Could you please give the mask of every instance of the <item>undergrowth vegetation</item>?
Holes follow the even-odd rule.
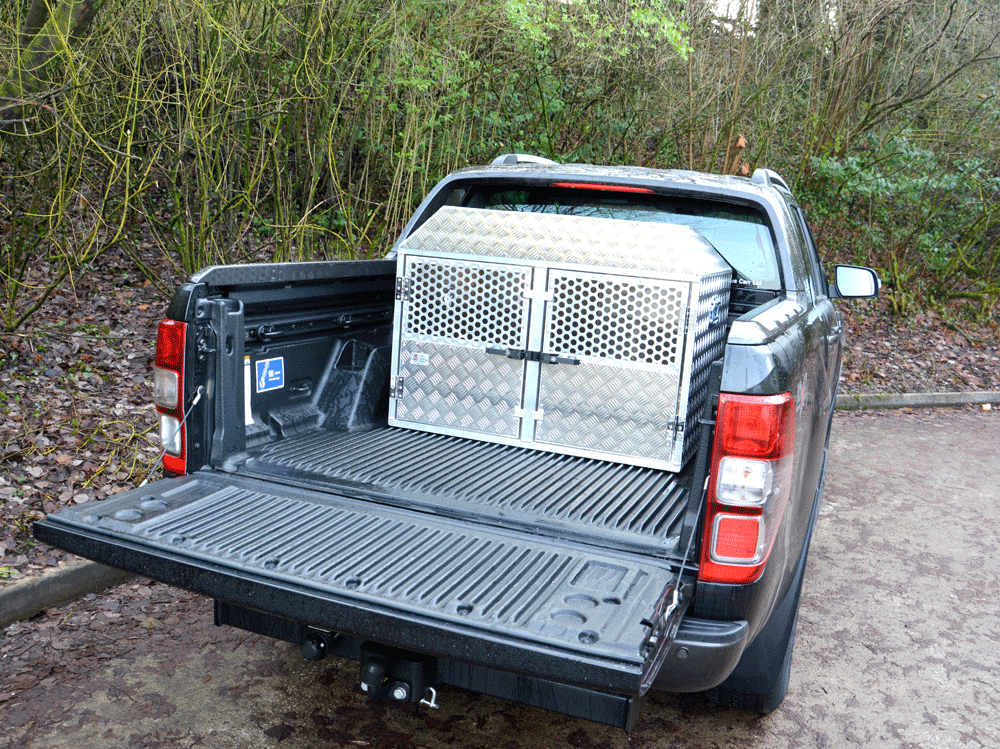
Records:
[[[376,0],[107,0],[81,38],[57,29],[53,55],[43,68],[26,68],[27,52],[44,31],[25,23],[40,0],[16,0],[0,9],[0,180],[0,323],[7,332],[18,329],[49,296],[114,246],[141,264],[142,248],[158,245],[184,273],[216,263],[372,256],[385,251],[425,191],[448,171],[511,151],[539,153],[562,161],[621,163],[741,173],[766,165],[784,173],[809,209],[827,259],[873,265],[882,272],[897,313],[964,298],[980,316],[993,313],[1000,289],[998,97],[997,15],[974,0],[957,0],[946,7],[923,0],[847,0],[836,7],[817,1],[744,3],[720,19],[714,3],[641,0],[398,0],[390,4]],[[77,0],[51,0],[52,7],[77,6]]]

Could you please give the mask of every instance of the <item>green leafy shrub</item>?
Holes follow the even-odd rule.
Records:
[[[811,203],[821,241],[838,261],[874,264],[881,270],[898,312],[905,312],[912,304],[958,297],[995,298],[1000,285],[997,236],[1000,229],[1000,216],[994,208],[1000,196],[1000,180],[986,158],[953,159],[935,150],[915,146],[913,133],[905,132],[880,143],[870,138],[867,149],[842,158],[817,157],[812,160],[812,175],[802,191],[804,200]]]

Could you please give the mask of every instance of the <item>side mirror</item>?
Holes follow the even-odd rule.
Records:
[[[834,269],[834,287],[832,297],[837,298],[872,298],[877,297],[881,288],[881,282],[876,272],[870,268],[857,266],[837,265]]]

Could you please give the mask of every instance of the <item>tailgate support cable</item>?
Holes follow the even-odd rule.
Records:
[[[205,390],[204,385],[199,385],[195,393],[194,398],[184,414],[179,426],[178,431],[183,429],[188,417],[197,403],[199,402],[201,397]],[[146,477],[139,485],[140,487],[148,484],[154,473],[161,464],[166,453],[166,447],[160,452],[159,456]]]
[[[641,681],[640,694],[645,694],[653,684],[691,600],[683,591],[683,576],[688,565],[707,492],[707,484],[710,473],[708,467],[715,420],[713,409],[718,400],[721,383],[722,361],[712,362],[706,400],[700,422],[701,429],[695,468],[691,486],[689,499],[678,545],[684,545],[685,551],[668,599],[660,602],[653,618],[642,622],[651,628],[645,645],[651,654],[651,661]]]
[[[707,491],[707,482],[710,477],[710,463],[712,442],[716,422],[714,410],[717,405],[721,388],[722,360],[711,363],[708,390],[702,416],[699,421],[701,429],[694,474],[691,485],[691,493],[681,531],[680,544],[684,544],[689,552],[702,520],[702,511]],[[688,561],[686,552],[682,571]]]
[[[721,387],[722,361],[716,361],[711,366],[707,398],[704,406],[703,415],[700,419],[701,430],[695,469],[690,491],[693,499],[697,495],[697,502],[689,501],[685,519],[682,527],[680,543],[685,543],[685,550],[669,603],[654,617],[654,621],[644,623],[651,628],[648,645],[655,650],[653,661],[643,677],[640,694],[644,694],[652,685],[669,649],[669,645],[677,631],[680,621],[690,602],[689,597],[682,595],[683,578],[693,547],[707,493],[707,485],[710,474],[708,465],[715,422],[714,408],[717,403]]]

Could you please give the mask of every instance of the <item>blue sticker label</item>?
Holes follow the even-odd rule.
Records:
[[[259,393],[284,388],[284,372],[283,357],[256,361],[256,392]]]

